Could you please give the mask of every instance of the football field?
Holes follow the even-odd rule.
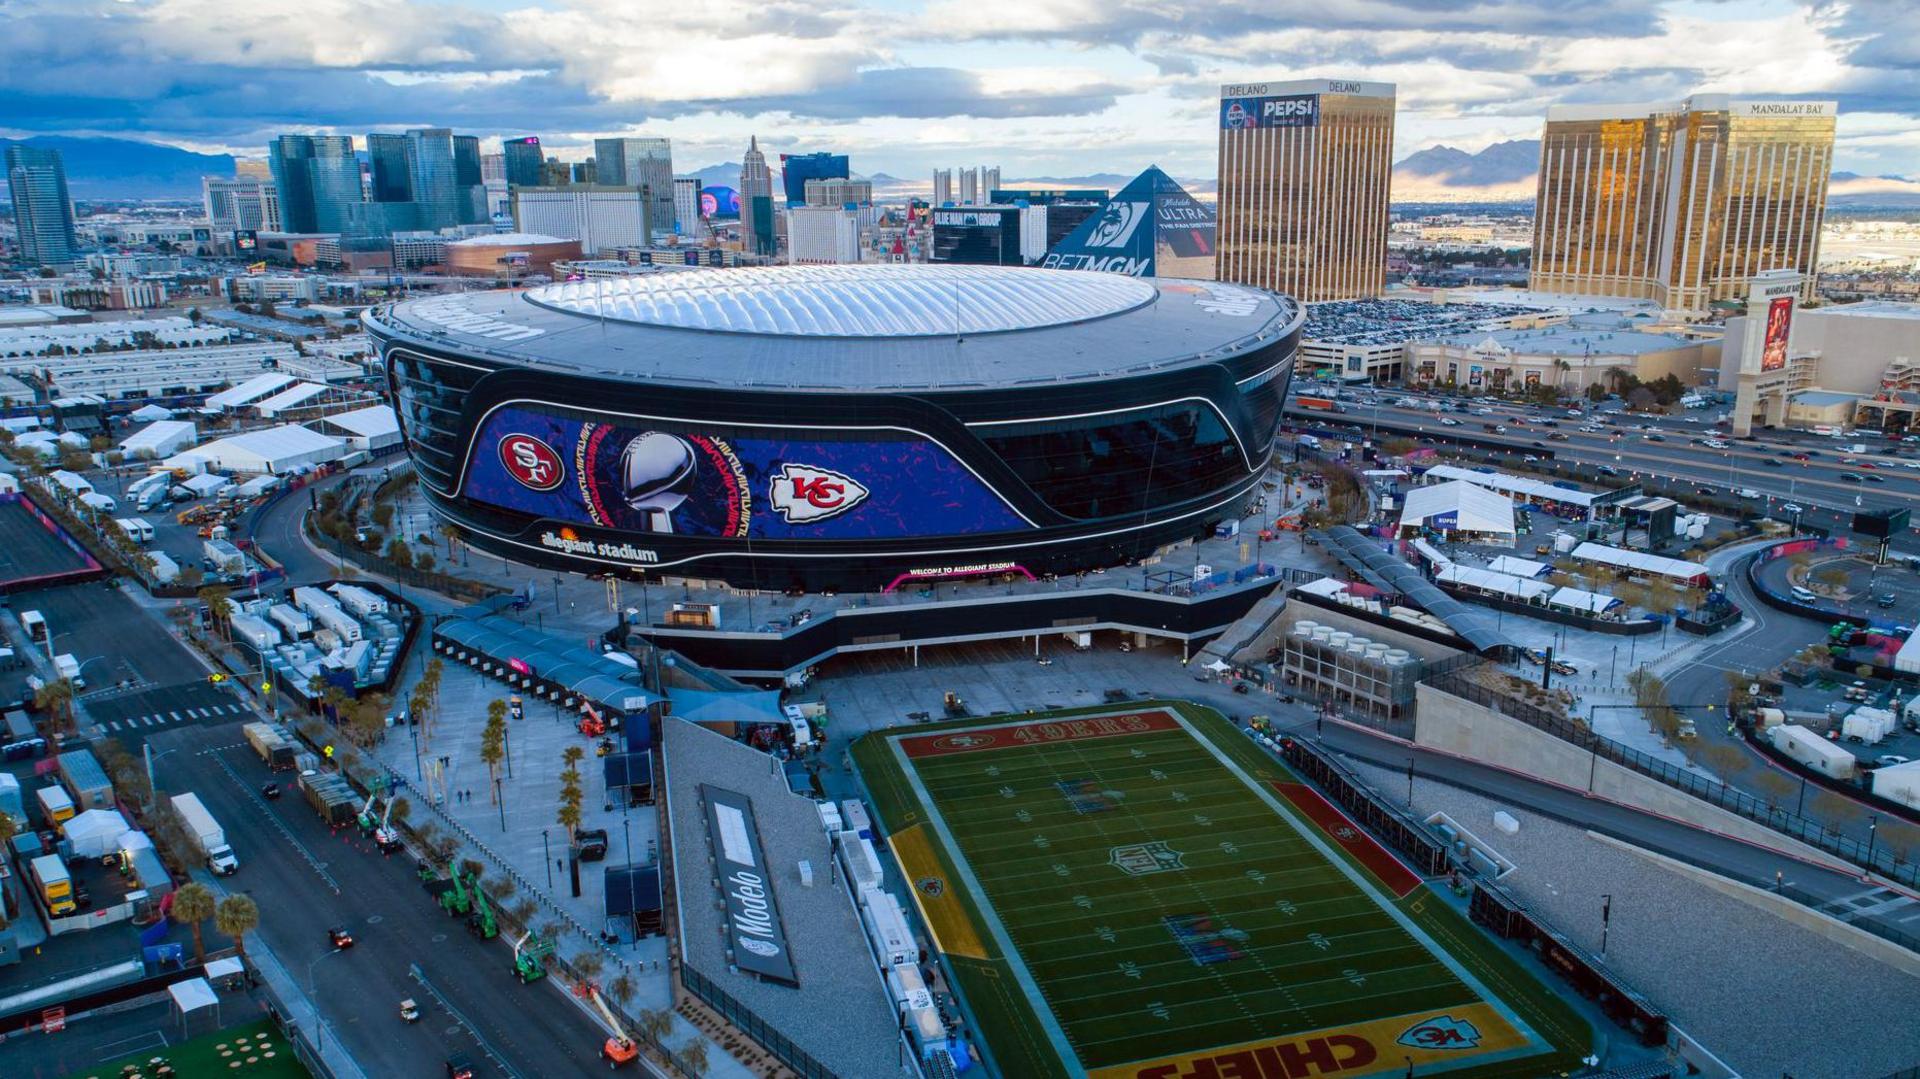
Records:
[[[1002,1075],[1089,1075],[1099,1079],[1240,1075],[1267,1077],[1438,1074],[1479,1077],[1551,1075],[1588,1050],[1588,1027],[1327,801],[1232,727],[1203,710],[1160,704],[1133,711],[1030,716],[879,732],[855,745],[856,759],[914,895]]]

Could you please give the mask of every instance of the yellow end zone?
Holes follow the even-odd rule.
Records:
[[[892,834],[889,838],[895,856],[907,874],[913,896],[923,921],[931,930],[937,947],[945,954],[981,960],[989,959],[977,928],[955,892],[955,885],[932,847],[926,832],[927,825],[921,823]]]
[[[1090,1071],[1088,1079],[1311,1079],[1323,1076],[1358,1077],[1405,1073],[1408,1059],[1416,1066],[1463,1061],[1529,1046],[1530,1040],[1487,1003],[1476,1003],[1171,1056]]]

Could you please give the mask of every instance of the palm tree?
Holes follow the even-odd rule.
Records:
[[[214,913],[215,927],[232,939],[241,958],[245,960],[244,935],[256,928],[259,922],[259,912],[255,901],[246,895],[234,894],[221,901]]]
[[[487,767],[489,776],[490,802],[497,801],[498,778],[498,767],[505,757],[504,741],[505,737],[507,704],[503,699],[495,698],[487,707],[488,719],[483,732],[480,756]]]
[[[169,913],[175,922],[184,922],[189,928],[193,938],[196,964],[205,965],[205,954],[202,930],[203,923],[216,914],[215,900],[212,893],[205,885],[191,881],[175,891]]]
[[[35,708],[48,714],[50,731],[54,736],[56,745],[62,738],[74,732],[73,709],[75,693],[73,684],[70,679],[62,678],[43,685],[34,695]]]

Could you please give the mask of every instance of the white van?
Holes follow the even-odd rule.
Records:
[[[1818,601],[1817,595],[1804,587],[1792,586],[1789,591],[1794,600],[1804,603],[1813,603]]]

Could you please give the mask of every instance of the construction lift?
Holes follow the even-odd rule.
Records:
[[[451,868],[451,885],[439,897],[440,906],[450,916],[458,916],[470,913],[473,905],[473,895],[457,866]]]
[[[597,985],[591,982],[583,982],[576,991],[592,1003],[612,1033],[603,1044],[601,1055],[608,1063],[610,1068],[618,1068],[632,1063],[637,1059],[639,1052],[638,1045],[615,1018],[602,999]]]
[[[545,960],[553,953],[553,943],[539,936],[531,929],[527,929],[514,945],[514,972],[524,985],[546,976]]]
[[[360,829],[363,835],[371,835],[380,824],[379,819],[374,816],[373,810],[376,800],[376,794],[370,791],[366,801],[357,818]]]
[[[476,879],[472,884],[473,911],[468,918],[468,928],[474,935],[483,940],[491,940],[498,936],[499,931],[492,907]]]
[[[402,848],[403,844],[397,829],[393,828],[390,823],[394,802],[390,798],[373,833],[373,838],[377,848],[384,854],[389,854]]]

